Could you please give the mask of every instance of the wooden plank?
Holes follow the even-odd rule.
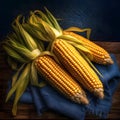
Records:
[[[5,54],[1,47],[0,48],[0,99],[0,119],[33,119],[65,119],[65,120],[70,119],[60,114],[56,113],[54,112],[56,111],[50,111],[42,112],[44,113],[40,116],[38,116],[35,109],[33,105],[19,104],[18,109],[18,113],[16,117],[14,117],[11,115],[11,111],[12,105],[11,103],[7,103],[7,104],[3,101],[5,101],[7,85],[8,80],[10,80],[12,73],[10,68],[7,63],[5,58]],[[119,86],[115,93],[113,97],[112,103],[112,107],[108,116],[109,119],[116,119],[120,118],[120,84]],[[120,67],[120,42],[102,42],[98,41],[100,42],[94,42],[97,44],[101,46],[110,52],[110,53],[114,53],[116,55],[117,61]],[[95,119],[96,117],[91,115],[87,115],[86,118],[87,119]]]
[[[102,42],[98,41],[100,42],[96,41],[95,43],[106,49],[108,52],[116,54],[120,54],[120,42],[104,42],[100,41]]]

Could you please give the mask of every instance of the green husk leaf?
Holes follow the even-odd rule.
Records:
[[[11,38],[18,41],[20,43],[24,45],[25,45],[25,44],[21,35],[19,31],[19,28],[15,25],[14,24],[15,20],[12,24],[12,28],[14,29],[14,33],[12,33],[9,37],[8,35],[8,39],[12,39]]]
[[[17,81],[15,85],[11,88],[7,95],[6,99],[6,103],[8,101],[17,88],[20,82],[19,80],[19,82]]]
[[[49,56],[53,56],[53,54],[49,51],[44,51],[39,55],[41,56],[48,55]]]
[[[13,76],[12,79],[12,88],[14,86],[16,82],[21,71],[25,65],[24,63],[17,71]]]
[[[27,23],[29,24],[36,25],[34,26],[38,27],[38,24],[42,19],[37,16],[33,13],[32,13],[29,18]]]
[[[12,95],[16,90],[23,80],[25,75],[24,74],[26,74],[26,72],[23,74],[20,75],[19,79],[15,82],[14,86],[13,85],[9,92],[8,92],[7,98],[6,98],[6,103],[9,100]],[[25,71],[25,70],[24,70]],[[28,73],[27,73],[28,74]],[[24,76],[23,75],[24,75]]]
[[[37,48],[37,46],[32,37],[21,27],[20,29],[21,33],[24,38],[25,43],[26,41],[26,46],[29,50],[33,50]]]
[[[31,75],[30,73],[31,77],[30,78],[32,86],[33,85],[38,85],[38,79],[37,70],[34,64],[35,64],[34,61],[31,63],[31,72],[30,70]]]
[[[53,27],[61,33],[62,33],[62,30],[59,24],[55,18],[50,11],[46,8],[45,9],[47,13],[47,16],[52,25],[53,26],[55,26]]]
[[[40,38],[39,33],[39,31],[32,28],[35,28],[30,25],[26,23],[21,25],[23,26],[23,28],[31,35],[36,43],[39,50],[42,51],[45,49],[43,43]],[[43,37],[43,39],[44,39],[44,38]]]
[[[38,21],[41,19],[48,24],[51,28],[51,30],[52,28],[54,32],[55,30],[55,34],[56,32],[58,37],[59,33],[61,35],[62,34],[62,30],[59,24],[56,19],[52,14],[46,7],[45,9],[47,14],[45,14],[41,11],[39,10],[35,10],[34,13],[36,16]],[[34,17],[33,13],[32,14]]]
[[[31,51],[27,49],[27,48],[22,45],[18,43],[13,41],[9,41],[10,44],[12,48],[16,51],[18,52],[16,53],[18,53],[22,56],[24,56],[24,59],[27,58],[27,61],[34,59],[34,57],[31,53]]]
[[[23,58],[23,57],[10,47],[6,45],[3,45],[4,50],[8,53],[7,54],[19,62],[24,63],[28,62]]]
[[[17,70],[17,64],[9,55],[7,59],[8,63],[13,70]]]
[[[44,81],[40,81],[42,82],[39,82],[37,86],[41,88],[45,86],[46,86],[47,83]]]
[[[36,40],[35,39],[36,45],[37,43],[38,48],[41,52],[45,50],[44,46],[42,41],[38,40],[40,41]]]
[[[82,45],[74,44],[74,46],[78,49],[82,50],[83,52],[91,54],[91,51],[84,46]]]
[[[29,50],[33,50],[37,48],[37,46],[33,39],[30,35],[31,34],[28,34],[19,22],[19,18],[20,20],[19,15],[16,20],[16,25],[19,29],[19,31],[21,35],[23,38],[23,40],[26,46]]]
[[[80,53],[88,63],[95,72],[101,77],[103,77],[103,76],[92,63],[88,57],[82,52],[80,50]]]
[[[77,50],[84,52],[88,57],[89,55],[89,57],[92,61],[93,57],[93,56],[90,50],[88,49],[83,45],[77,44],[73,42],[67,42],[74,46]]]
[[[51,25],[51,22],[48,18],[43,12],[39,10],[35,10],[34,13],[36,15],[42,19],[43,21],[47,22],[50,26],[54,27],[52,23]],[[32,12],[31,14],[33,14]]]
[[[34,26],[39,28],[38,31],[42,33],[42,37],[45,37],[43,38],[53,40],[55,37],[56,35],[56,37],[61,35],[62,33],[62,31],[60,32],[47,22],[45,21],[41,18],[34,14],[32,14],[29,19],[28,22],[30,24],[34,25]],[[43,40],[45,39],[41,38],[39,38]]]
[[[18,80],[19,82],[20,80],[20,83],[17,87],[15,97],[13,106],[12,111],[13,115],[16,115],[17,109],[17,105],[19,100],[21,96],[24,92],[25,91],[27,86],[29,82],[29,80],[30,74],[29,76],[30,70],[30,64],[27,64],[25,68],[21,74]]]
[[[62,39],[67,41],[74,42],[74,43],[84,45],[83,42],[72,36],[68,35],[62,35],[56,38],[58,39]]]
[[[11,32],[13,33],[8,34],[6,38],[7,40],[11,40],[10,39],[14,41],[18,40],[19,43],[20,41],[19,42],[18,37],[16,33],[15,32]]]
[[[31,23],[30,22],[30,26],[34,29],[35,32],[33,33],[31,31],[32,36],[34,34],[35,35],[39,37],[39,39],[44,40],[42,41],[47,41],[54,40],[55,39],[55,35],[53,31],[49,25],[45,22],[41,20],[37,23],[36,22],[37,26]],[[36,31],[38,33],[35,33]]]
[[[32,53],[34,52],[33,51],[37,49],[35,49],[31,51],[24,46],[25,45],[20,44],[16,41],[8,40],[9,45],[15,50],[17,51],[17,54],[18,52],[21,56],[25,57],[23,58],[28,60],[26,61],[34,60],[35,59],[37,55]]]
[[[31,63],[31,69],[30,74],[31,72],[30,77],[31,85],[32,85],[40,87],[44,87],[46,84],[46,82],[45,81],[41,81],[39,84],[38,79],[38,77],[37,70],[34,64],[35,64],[34,61]]]
[[[40,40],[38,41],[42,40],[44,43],[44,41],[48,41],[50,40],[46,39],[46,36],[44,37],[42,32],[40,28],[41,27],[36,26],[32,24],[25,24],[27,25],[23,25],[27,32],[29,32],[30,35],[34,38]]]
[[[68,31],[79,32],[86,32],[86,35],[88,39],[90,38],[91,30],[90,28],[86,28],[82,29],[78,27],[69,27],[69,28],[64,30],[64,31]]]
[[[43,21],[42,20],[40,25],[39,23],[39,27],[42,28],[44,37],[46,36],[46,39],[50,40],[54,40],[55,39],[55,35],[51,28],[50,27],[46,22]]]
[[[31,86],[32,85],[39,87],[43,87],[47,84],[46,83],[45,81],[41,81],[39,84],[38,78],[38,74],[36,73],[38,73],[36,68],[34,64],[35,64],[35,62],[34,60],[31,64],[31,69],[30,74],[31,72],[30,77]]]
[[[51,23],[51,24],[48,23],[47,20],[45,20],[45,19],[48,19],[49,20],[48,18],[45,18],[45,19],[40,18],[39,16],[37,16],[37,15],[33,14],[30,16],[29,23],[30,23],[36,26],[37,27],[41,28],[42,31],[41,31],[43,34],[47,32],[48,35],[50,34],[52,34],[53,37],[53,32],[54,32],[54,36],[60,36],[62,34],[62,31],[57,30],[56,28],[54,28],[53,24]],[[43,32],[43,30],[42,27],[39,24],[41,24],[46,27],[44,27],[44,30],[45,28],[47,29],[45,30],[46,32]],[[47,32],[49,30],[49,32]],[[51,31],[51,30],[53,30]],[[54,31],[52,32],[52,31]],[[47,17],[47,16],[46,16]],[[50,30],[49,29],[50,29]],[[50,33],[49,32],[50,32]],[[49,33],[49,34],[48,34]],[[51,38],[50,39],[51,39]]]

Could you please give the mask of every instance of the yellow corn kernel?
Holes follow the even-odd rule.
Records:
[[[83,41],[83,42],[87,49],[88,48],[90,50],[93,56],[93,59],[91,61],[101,64],[113,64],[113,61],[110,56],[108,52],[104,49],[98,45],[84,37],[79,35],[80,34],[73,33],[75,32],[63,31],[63,34],[66,35],[70,35],[78,39],[79,40]]]
[[[101,81],[99,79],[97,75],[89,65],[79,53],[75,48],[64,40],[60,39],[56,39],[58,40],[54,41],[52,49],[53,52],[62,64],[76,80],[78,80],[84,87],[85,88],[89,90],[91,92],[96,93],[94,94],[98,96],[98,97],[102,99],[104,96],[103,89],[103,85]]]
[[[45,56],[41,56],[35,61],[35,65],[39,72],[44,76],[49,83],[63,94],[73,101],[77,102],[78,103],[88,104],[89,103],[86,97],[85,93],[78,83],[75,81],[73,79],[61,66],[57,63],[56,62],[53,58],[47,55],[43,55]]]

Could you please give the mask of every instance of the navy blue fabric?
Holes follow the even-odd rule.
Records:
[[[47,86],[41,89],[39,89],[40,93],[42,96],[48,108],[54,111],[62,114],[70,118],[77,120],[83,120],[86,112],[86,108],[85,105],[75,103],[69,100],[62,95],[60,94],[50,86]]]
[[[36,109],[38,115],[41,115],[43,111],[47,109],[47,107],[44,102],[41,95],[39,94],[38,89],[37,87],[31,86],[30,87],[32,96],[31,94],[32,99],[33,97],[33,102]]]
[[[43,10],[44,5],[45,6],[53,13],[55,17],[62,19],[62,20],[60,23],[64,29],[70,26],[77,26],[83,28],[88,27],[92,28],[92,31],[91,40],[95,40],[112,41],[120,41],[120,36],[119,32],[120,26],[119,22],[120,20],[120,13],[119,15],[120,7],[120,1],[118,0],[71,0],[22,0],[18,1],[14,0],[1,0],[0,3],[0,21],[1,19],[0,26],[0,39],[4,37],[11,29],[11,25],[10,25],[14,18],[19,14],[27,15],[28,14],[30,10],[41,9]]]
[[[55,90],[55,89],[48,85],[42,88],[33,87],[29,87],[28,89],[21,98],[20,102],[24,102],[26,100],[26,102],[34,104],[38,114],[40,115],[44,109],[45,110],[50,109],[61,114],[73,119],[78,120],[84,120],[86,114],[91,114],[99,116],[101,118],[107,118],[108,113],[109,113],[112,103],[112,97],[120,81],[120,73],[119,68],[114,55],[112,53],[111,56],[114,61],[114,64],[105,66],[103,65],[94,64],[102,74],[104,78],[100,78],[104,85],[104,90],[105,98],[102,100],[101,100],[97,98],[92,94],[87,91],[86,92],[88,98],[90,102],[90,104],[85,106],[85,105],[75,103],[69,100]],[[29,90],[30,93],[31,93],[31,96],[29,96],[30,94],[27,94]],[[42,80],[40,77],[40,81]],[[26,99],[27,97],[28,97],[27,101]],[[30,97],[32,98],[31,100]]]

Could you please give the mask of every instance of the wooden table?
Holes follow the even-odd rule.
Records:
[[[8,65],[5,58],[5,54],[3,50],[1,49],[1,45],[0,47],[0,119],[11,119],[9,118],[14,119],[46,119],[65,119],[67,120],[68,118],[64,116],[59,114],[52,111],[50,111],[44,112],[42,116],[37,116],[37,114],[33,105],[19,104],[18,109],[18,113],[16,117],[14,117],[11,115],[11,111],[12,105],[9,103],[5,103],[6,91],[7,87],[7,83],[10,78],[12,74],[11,70]],[[120,85],[119,85],[114,95],[112,103],[112,107],[108,116],[109,120],[110,119],[120,118]],[[117,61],[120,67],[120,42],[95,42],[104,48],[111,53],[114,53],[116,55]],[[96,117],[94,116],[88,115],[87,114],[86,119],[96,119]]]

